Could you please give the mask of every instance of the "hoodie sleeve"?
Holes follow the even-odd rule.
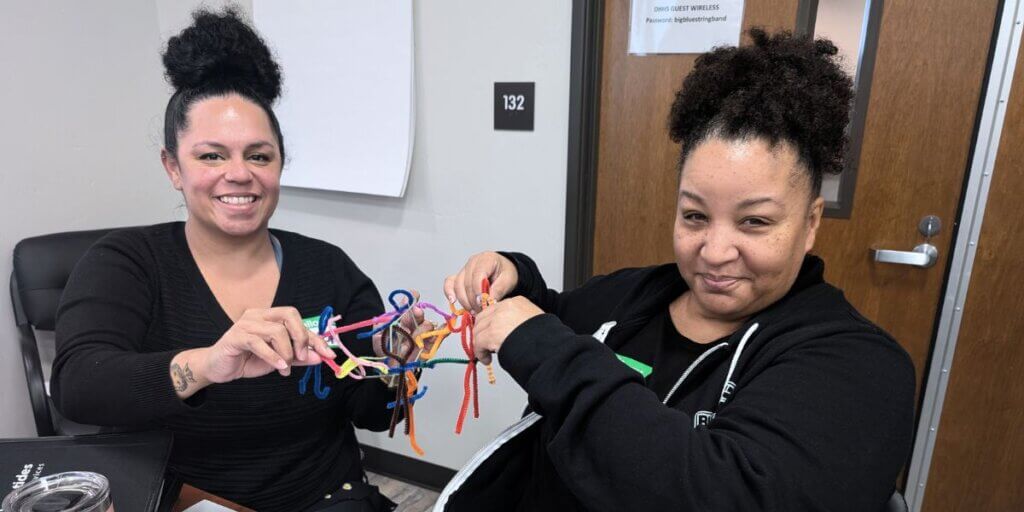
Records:
[[[620,294],[634,285],[636,281],[636,275],[649,270],[637,268],[624,269],[607,275],[595,276],[576,289],[566,292],[560,292],[549,288],[534,261],[524,254],[511,252],[500,252],[500,254],[510,259],[516,267],[519,279],[516,287],[508,296],[523,296],[546,312],[563,319],[587,319],[592,322],[598,320],[605,320],[610,308],[618,302],[607,298]],[[576,329],[591,330],[597,326],[572,325]]]
[[[528,393],[531,406],[545,418],[543,437],[555,469],[586,509],[600,511],[654,509],[680,511],[728,510],[761,511],[816,510],[843,511],[879,511],[889,495],[909,449],[913,417],[914,376],[909,358],[890,339],[871,333],[836,335],[799,344],[749,378],[740,376],[735,397],[720,410],[708,428],[694,428],[692,415],[663,405],[652,391],[646,388],[638,374],[617,361],[612,350],[588,336],[576,335],[551,314],[534,317],[512,332],[498,353],[501,364]]]

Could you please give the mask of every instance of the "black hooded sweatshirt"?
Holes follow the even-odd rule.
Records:
[[[614,352],[688,288],[674,264],[620,271],[593,279],[570,293],[548,290],[535,264],[523,254],[503,253],[515,262],[520,282],[511,295],[524,295],[547,313],[526,321],[508,336],[498,354],[500,363],[528,394],[530,413],[475,455],[453,479],[438,500],[434,511],[515,511],[524,503],[534,510],[787,511],[881,511],[894,489],[895,481],[911,447],[914,413],[915,372],[909,356],[890,336],[860,315],[845,299],[841,291],[823,282],[824,263],[814,255],[806,257],[796,282],[786,296],[754,316],[726,340],[707,349],[681,374],[673,392],[663,398],[646,386],[641,375],[618,359]],[[546,456],[567,490],[566,496],[525,496],[537,458]]]

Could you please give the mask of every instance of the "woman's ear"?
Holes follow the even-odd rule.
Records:
[[[820,195],[811,203],[807,221],[808,221],[808,233],[806,238],[805,253],[812,250],[815,242],[817,229],[819,228],[823,212],[825,201]]]
[[[175,189],[181,191],[182,187],[179,164],[177,160],[166,148],[162,148],[160,155],[162,164],[172,184]]]

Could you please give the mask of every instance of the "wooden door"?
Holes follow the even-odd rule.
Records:
[[[966,300],[941,418],[937,432],[923,508],[925,512],[967,511],[1016,512],[1024,509],[1024,434],[1021,429],[1024,424],[1024,348],[1024,293],[1024,237],[1021,233],[1020,202],[1024,194],[1024,84],[1024,51],[1018,56],[997,158]]]
[[[840,287],[859,310],[895,336],[912,355],[921,387],[950,249],[951,233],[971,148],[974,123],[980,99],[998,0],[963,2],[959,0],[885,0],[851,218],[824,220],[814,251],[825,259],[827,280]],[[694,55],[634,56],[626,54],[629,13],[627,0],[606,3],[599,124],[593,270],[596,275],[624,267],[671,261],[678,147],[667,138],[667,116],[675,91],[693,65]],[[939,215],[946,227],[932,241],[941,254],[937,264],[929,269],[874,263],[870,248],[909,250],[924,240],[916,229],[921,217]],[[747,0],[743,25],[793,29],[797,12],[797,0]]]
[[[851,219],[825,219],[814,251],[826,259],[827,279],[844,290],[849,300],[866,316],[880,325],[902,343],[913,359],[921,389],[950,251],[954,223],[971,152],[975,124],[999,0],[981,0],[966,3],[958,0],[885,1],[885,5]],[[939,263],[929,269],[874,263],[869,255],[869,247],[908,250],[925,240],[916,227],[925,215],[937,215],[945,226],[932,243],[939,249]]]

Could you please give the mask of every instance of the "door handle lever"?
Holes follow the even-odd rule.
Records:
[[[903,251],[883,249],[872,249],[874,257],[874,261],[884,263],[907,265],[922,268],[928,268],[933,266],[937,262],[939,254],[937,248],[927,243],[916,246],[912,251]]]

